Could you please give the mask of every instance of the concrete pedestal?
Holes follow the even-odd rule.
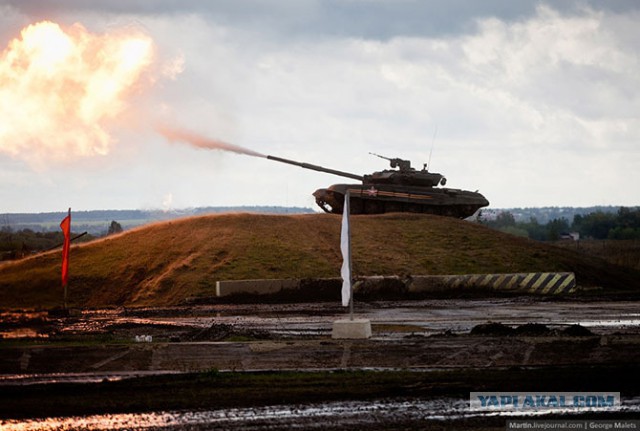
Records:
[[[371,324],[369,319],[341,319],[333,322],[332,333],[332,339],[366,339],[371,337],[372,333],[371,328]]]

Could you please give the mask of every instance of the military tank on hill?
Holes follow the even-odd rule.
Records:
[[[429,172],[426,165],[419,171],[411,167],[410,161],[397,158],[390,158],[373,154],[390,162],[391,169],[375,172],[371,174],[359,175],[273,156],[267,156],[268,159],[301,167],[307,169],[328,173],[360,181],[360,184],[335,184],[330,187],[316,190],[313,194],[318,206],[328,213],[342,214],[345,195],[349,190],[351,214],[378,214],[394,212],[426,213],[461,218],[471,217],[478,209],[489,205],[488,201],[481,193],[443,187],[447,181],[441,174]]]

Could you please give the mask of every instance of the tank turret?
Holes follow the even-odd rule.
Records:
[[[462,218],[470,217],[479,209],[490,204],[481,193],[443,187],[446,183],[446,179],[442,174],[429,172],[426,165],[419,171],[411,167],[410,161],[398,158],[390,158],[371,153],[390,162],[391,169],[360,175],[268,155],[268,159],[301,167],[361,181],[361,184],[335,184],[325,189],[318,189],[313,194],[317,203],[325,212],[342,214],[345,192],[350,191],[351,214],[378,214],[390,212],[410,212],[425,213]]]
[[[379,172],[375,172],[369,175],[364,175],[363,184],[392,184],[415,185],[430,187],[434,187],[438,185],[446,185],[446,178],[439,173],[429,173],[425,164],[422,170],[418,171],[411,167],[411,161],[395,158],[390,158],[373,153],[370,154],[389,161],[391,168],[398,168],[398,170],[384,170]]]

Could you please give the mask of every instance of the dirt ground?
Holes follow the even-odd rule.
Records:
[[[471,391],[554,390],[558,391],[597,390],[622,392],[623,399],[634,400],[640,393],[640,349],[640,319],[636,301],[520,298],[437,299],[420,301],[357,303],[356,316],[371,319],[373,336],[366,340],[336,340],[331,338],[332,321],[345,317],[345,310],[335,304],[226,304],[163,308],[87,310],[58,318],[45,312],[2,312],[0,327],[0,384],[2,388],[1,427],[28,426],[28,418],[100,414],[144,414],[174,409],[198,412],[228,412],[231,408],[242,409],[247,418],[224,424],[227,429],[275,429],[324,423],[326,428],[416,429],[428,424],[431,429],[504,429],[506,417],[470,416],[464,405]],[[207,416],[195,424],[184,418],[152,429],[213,429],[212,423],[223,424]],[[325,411],[322,423],[316,416],[290,413],[277,420],[264,411],[270,406],[297,411]],[[335,379],[336,373],[349,373],[350,385]],[[618,417],[640,416],[640,409],[617,413]],[[139,391],[126,392],[123,383],[139,385]],[[105,397],[129,401],[103,403]],[[254,388],[261,396],[247,394],[247,388]],[[45,425],[36,421],[31,429],[40,429]],[[353,411],[340,408],[354,402]],[[376,421],[371,420],[374,404]],[[77,402],[78,393],[86,402]]]

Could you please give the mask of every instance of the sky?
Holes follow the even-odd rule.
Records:
[[[408,159],[418,168],[430,161],[429,170],[445,175],[449,187],[481,192],[495,208],[611,205],[640,206],[640,3],[632,0],[589,1],[433,0],[239,0],[235,1],[165,0],[58,0],[0,0],[0,65],[8,65],[10,45],[26,26],[45,20],[98,37],[132,31],[151,47],[142,72],[132,77],[116,107],[79,124],[70,110],[53,120],[57,129],[41,128],[41,101],[31,100],[31,89],[17,94],[21,76],[0,87],[0,213],[106,209],[179,209],[187,207],[265,205],[315,207],[313,190],[352,180],[246,155],[194,147],[169,140],[156,128],[161,123],[255,151],[359,174],[385,169],[389,163],[368,153]],[[94,143],[85,148],[75,142],[83,136]]]

